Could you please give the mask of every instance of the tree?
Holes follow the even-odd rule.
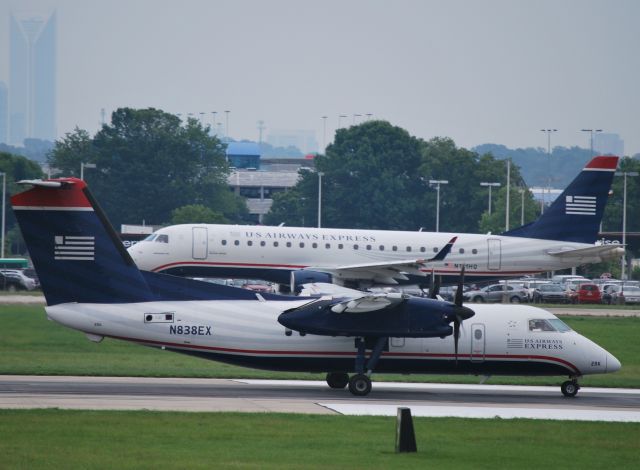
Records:
[[[227,178],[230,171],[225,158],[225,146],[194,118],[183,123],[178,117],[153,108],[141,109],[120,108],[112,114],[111,123],[103,125],[92,139],[86,131],[78,129],[58,141],[49,156],[49,166],[59,169],[64,176],[78,175],[81,163],[95,163],[97,167],[85,172],[85,179],[115,225],[140,222],[157,225],[170,222],[172,211],[179,207],[192,204],[203,205],[235,222],[242,221],[247,211],[243,201],[228,189]]]
[[[17,246],[13,241],[18,239],[20,233],[18,229],[13,230],[15,223],[15,219],[13,211],[9,210],[9,197],[14,194],[25,190],[16,184],[17,181],[41,178],[43,177],[42,169],[38,164],[24,157],[5,152],[0,152],[0,173],[5,173],[6,183],[6,193],[7,199],[5,202],[5,225],[6,235],[5,240],[6,244],[5,249],[5,253],[13,253],[13,247]]]
[[[215,212],[206,206],[197,204],[187,205],[173,210],[172,213],[171,223],[174,224],[200,223],[217,224],[221,224],[228,223],[228,221],[220,212]]]

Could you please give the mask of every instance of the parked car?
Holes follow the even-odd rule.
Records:
[[[19,278],[11,274],[7,273],[0,272],[0,289],[12,292],[25,289],[24,288]]]
[[[27,276],[20,270],[4,269],[0,269],[0,271],[6,276],[10,276],[10,277],[18,280],[20,284],[20,288],[24,290],[32,290],[36,288],[36,281],[33,279]]]
[[[528,279],[523,281],[523,288],[527,293],[527,300],[531,303],[533,300],[533,296],[534,292],[539,286],[551,284],[551,281],[544,279]]]
[[[504,290],[505,284],[493,284],[479,290],[474,290],[463,293],[463,299],[472,302],[502,302],[505,291]],[[526,302],[527,298],[527,294],[525,290],[519,286],[507,285],[506,286],[507,300],[512,303]]]
[[[534,303],[567,303],[570,301],[566,291],[558,284],[549,283],[540,285],[533,290],[532,298]]]
[[[640,303],[640,288],[636,286],[620,286],[617,288],[612,290],[610,294],[610,299],[608,303],[613,304],[635,304]]]
[[[574,294],[572,295],[571,300],[574,303],[601,303],[602,298],[601,293],[597,285],[592,283],[581,283],[577,288]]]

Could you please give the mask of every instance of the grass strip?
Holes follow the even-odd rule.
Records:
[[[483,469],[508,468],[529,469],[556,468],[564,463],[574,468],[633,468],[637,463],[640,423],[571,422],[527,420],[476,420],[453,418],[414,418],[418,453],[394,454],[395,418],[312,415],[223,413],[193,413],[39,410],[0,410],[0,468],[47,469],[101,468],[133,469],[216,468],[305,469],[348,468],[384,469],[391,468],[466,468]]]

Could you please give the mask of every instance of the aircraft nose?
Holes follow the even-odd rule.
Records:
[[[620,362],[616,357],[609,353],[607,353],[606,360],[606,372],[615,372],[621,369],[621,364]]]

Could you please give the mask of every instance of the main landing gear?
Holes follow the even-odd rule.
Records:
[[[355,340],[357,349],[355,368],[356,373],[349,378],[348,373],[338,372],[331,372],[327,374],[326,379],[328,385],[332,388],[339,389],[348,386],[350,392],[356,396],[365,396],[369,394],[372,388],[370,377],[388,341],[388,337],[380,337],[375,339],[376,341],[369,357],[365,364],[366,345],[363,338],[358,338]]]
[[[578,385],[577,379],[573,378],[573,379],[563,382],[561,386],[561,390],[562,394],[566,397],[575,397],[578,392],[580,388],[579,383]]]

